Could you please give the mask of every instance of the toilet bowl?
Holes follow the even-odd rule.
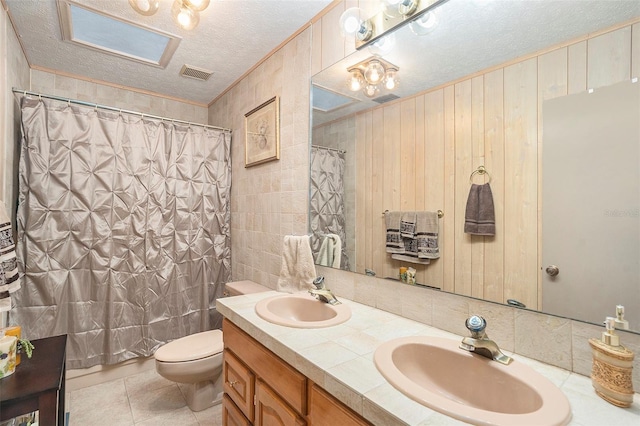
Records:
[[[163,377],[171,381],[187,384],[185,397],[189,408],[193,411],[201,411],[222,401],[223,387],[222,367],[223,355],[223,335],[221,330],[212,330],[193,334],[177,339],[160,347],[154,354],[156,367],[156,371]],[[267,291],[271,289],[249,281],[239,281],[226,283],[224,295],[231,296]]]

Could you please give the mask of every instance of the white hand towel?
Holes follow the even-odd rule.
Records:
[[[308,235],[300,236],[292,236],[288,235],[284,237],[283,243],[282,262],[280,274],[277,285],[277,291],[293,293],[294,292],[311,289],[313,285],[312,283],[316,276],[316,272]]]
[[[316,259],[316,264],[323,266],[328,266],[339,269],[341,264],[341,253],[342,255],[341,239],[339,235],[335,234],[327,234],[323,240]]]

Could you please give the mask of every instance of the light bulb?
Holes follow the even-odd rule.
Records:
[[[178,26],[185,30],[192,30],[198,25],[199,21],[199,13],[185,5],[181,0],[176,0],[172,7],[172,17]]]
[[[365,95],[366,96],[371,98],[375,96],[379,91],[378,85],[368,84],[364,89],[363,91]]]
[[[361,89],[364,82],[362,76],[361,72],[358,70],[355,70],[351,71],[350,76],[347,80],[347,84],[350,90],[355,92]]]
[[[373,55],[382,56],[390,52],[395,46],[395,33],[390,33],[380,38],[373,43],[368,47],[369,50]]]
[[[367,66],[366,71],[365,69],[364,77],[367,82],[372,84],[376,84],[380,82],[384,76],[385,71],[384,69],[378,60],[371,60]]]
[[[356,7],[346,9],[340,17],[339,22],[340,29],[343,36],[354,36],[361,41],[365,41],[371,38],[373,31],[371,23],[370,23],[362,18],[363,13],[361,9]]]
[[[389,68],[386,73],[385,75],[384,82],[385,88],[389,90],[392,90],[397,87],[398,83],[397,76],[397,69]]]
[[[209,6],[210,2],[210,0],[182,0],[184,4],[193,10],[197,11],[199,12],[204,10]]]
[[[154,14],[158,11],[159,7],[159,0],[129,0],[130,6],[138,13],[146,16],[150,16]]]
[[[409,25],[412,32],[417,35],[424,35],[428,34],[434,30],[438,24],[438,20],[435,11],[429,11],[413,21]]]

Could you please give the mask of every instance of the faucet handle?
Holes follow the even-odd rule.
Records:
[[[318,276],[318,277],[314,279],[312,283],[313,283],[314,287],[316,287],[316,289],[323,289],[324,287],[324,280],[325,280],[324,276]]]
[[[477,315],[473,315],[466,320],[465,323],[466,328],[472,333],[472,336],[477,338],[483,335],[487,324],[485,319],[481,316]]]

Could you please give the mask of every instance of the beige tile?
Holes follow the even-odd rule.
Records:
[[[309,347],[300,351],[300,354],[313,363],[322,368],[327,369],[347,361],[357,358],[358,354],[333,342],[325,342],[320,344]]]
[[[328,374],[325,376],[323,388],[357,413],[362,415],[363,405],[363,399],[361,395],[332,376]]]
[[[186,406],[186,402],[178,386],[174,384],[170,386],[164,387],[145,393],[138,394],[135,398],[130,399],[131,411],[135,422],[141,422],[158,416],[167,414],[175,410],[182,408]]]
[[[374,352],[377,347],[385,341],[362,331],[357,331],[354,333],[340,337],[334,341],[339,344],[360,355],[368,354]]]
[[[401,422],[408,424],[417,424],[425,420],[434,413],[432,410],[410,399],[399,392],[388,383],[385,383],[366,393],[363,408],[363,415],[372,422],[377,425],[391,425],[402,424]],[[385,406],[387,410],[380,408],[381,406]]]
[[[155,369],[151,369],[144,372],[129,376],[124,379],[127,393],[130,398],[135,398],[136,395],[142,392],[147,392],[173,385],[175,383],[164,378],[157,373]]]
[[[102,424],[117,425],[133,425],[133,419],[123,379],[112,381],[70,392],[69,399],[70,425],[98,425]]]
[[[599,339],[604,328],[603,326],[598,326],[577,321],[572,321],[572,370],[577,373],[590,377],[592,365],[592,350],[588,342],[590,338],[594,338]]]
[[[328,370],[328,373],[334,378],[344,383],[348,383],[351,388],[361,394],[364,394],[369,391],[386,382],[386,380],[379,372],[373,363],[368,359],[364,357],[359,357],[336,366]]]
[[[572,349],[571,320],[544,314],[517,310],[515,314],[515,352],[522,355],[569,370],[571,370],[572,362]]]
[[[494,303],[470,299],[469,302],[469,315],[478,314],[485,318],[487,325],[486,331],[490,338],[496,342],[502,350],[513,351],[515,343],[514,338],[514,331],[515,309],[510,307]]]
[[[144,421],[135,423],[136,426],[173,426],[177,425],[184,426],[197,426],[200,424],[191,410],[187,407],[183,407],[160,415],[154,416]]]
[[[222,426],[222,404],[218,404],[198,412],[193,412],[200,426]]]
[[[462,336],[468,335],[468,331],[465,326],[465,322],[469,315],[469,302],[471,299],[437,291],[432,291],[433,303],[433,312],[432,325],[443,330]]]
[[[402,316],[428,325],[432,325],[433,315],[433,300],[431,296],[431,292],[428,292],[423,288],[411,285],[404,285],[400,294],[401,300],[401,306]]]

